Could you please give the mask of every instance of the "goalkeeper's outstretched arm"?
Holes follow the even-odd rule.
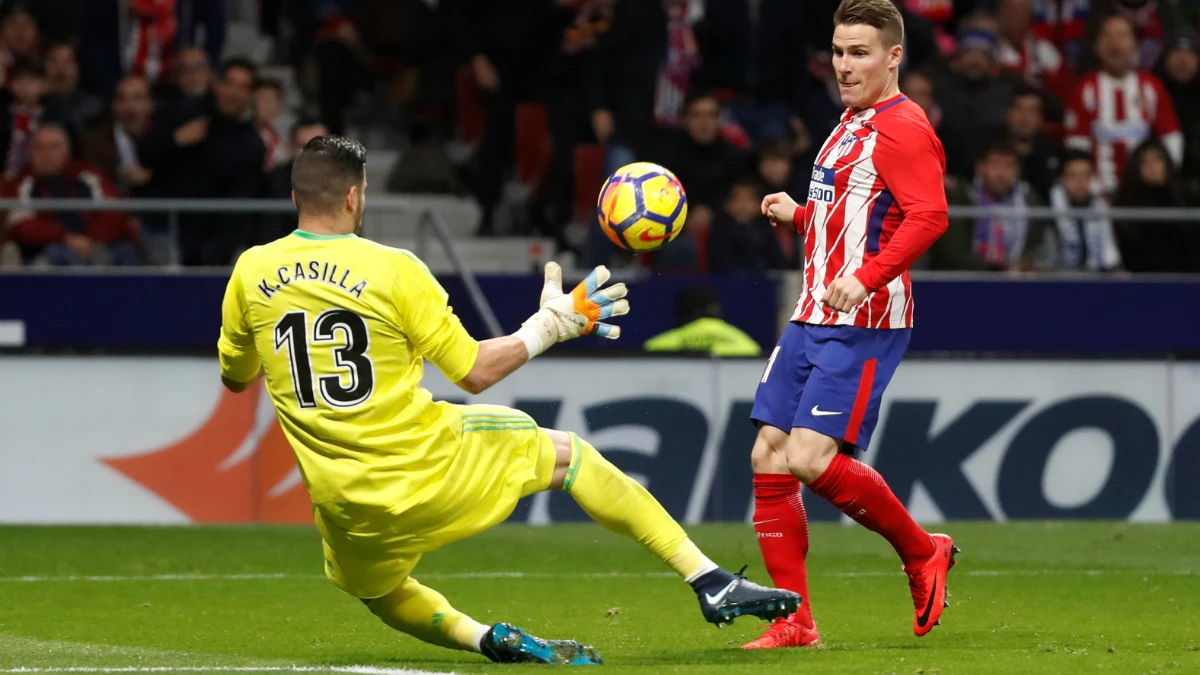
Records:
[[[623,282],[604,288],[611,274],[605,266],[597,267],[567,295],[561,289],[562,267],[551,261],[545,267],[545,280],[538,309],[513,335],[482,341],[474,364],[469,373],[455,384],[472,394],[481,393],[510,374],[555,343],[592,333],[611,339],[619,338],[620,327],[599,321],[628,313],[627,289]]]

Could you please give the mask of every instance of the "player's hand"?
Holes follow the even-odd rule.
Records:
[[[547,262],[545,269],[545,281],[541,298],[541,308],[551,310],[558,317],[559,329],[558,342],[592,333],[614,340],[620,336],[620,327],[602,322],[598,320],[628,314],[629,302],[625,298],[628,290],[624,283],[618,283],[607,288],[602,288],[611,276],[609,270],[603,265],[596,268],[567,295],[561,289],[562,269],[556,262]]]
[[[592,116],[592,121],[593,131],[597,141],[601,143],[607,142],[613,135],[615,128],[615,123],[613,115],[609,110],[602,109],[593,111]]]
[[[66,247],[84,260],[91,260],[93,249],[93,243],[87,236],[73,233],[66,234],[63,242]]]
[[[177,145],[185,147],[193,145],[202,141],[206,137],[208,129],[208,119],[204,117],[200,117],[190,121],[177,128],[174,134],[174,138]]]
[[[499,77],[498,72],[494,66],[486,56],[481,54],[475,56],[472,61],[472,69],[477,85],[481,90],[490,92],[495,91],[499,88]]]
[[[119,170],[119,176],[128,183],[135,186],[141,186],[147,184],[153,177],[152,171],[146,169],[139,164],[136,164],[124,167]]]
[[[557,263],[549,262],[545,268],[545,279],[540,301],[541,309],[524,322],[515,335],[525,343],[531,358],[555,343],[592,333],[611,339],[619,338],[621,328],[599,320],[628,314],[627,287],[622,282],[603,289],[610,276],[606,267],[598,266],[567,295],[562,290],[562,269]]]
[[[768,217],[773,225],[784,225],[791,226],[795,212],[799,205],[786,192],[778,192],[766,196],[763,200],[761,206],[762,214]]]
[[[846,312],[851,310],[867,297],[868,291],[859,279],[853,275],[849,275],[837,279],[830,285],[822,299],[823,304],[839,312]]]

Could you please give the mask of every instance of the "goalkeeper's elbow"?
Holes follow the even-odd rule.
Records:
[[[253,382],[253,380],[246,382],[240,382],[223,375],[222,374],[221,379],[224,386],[233,393],[238,394],[243,392],[250,387]]]
[[[492,383],[488,381],[473,369],[473,370],[455,384],[468,393],[474,395],[480,394],[489,389]]]

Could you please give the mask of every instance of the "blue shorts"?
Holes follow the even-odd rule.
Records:
[[[751,419],[789,432],[796,427],[808,428],[862,449],[867,448],[878,419],[881,398],[904,354],[910,339],[911,329],[872,329],[848,326],[822,326],[792,322],[785,330],[767,364],[756,393]]]

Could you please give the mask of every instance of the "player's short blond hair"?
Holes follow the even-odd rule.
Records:
[[[901,13],[892,0],[842,0],[834,14],[833,21],[835,27],[841,25],[866,25],[879,29],[885,47],[890,48],[897,45],[902,45],[904,40],[904,27]]]

